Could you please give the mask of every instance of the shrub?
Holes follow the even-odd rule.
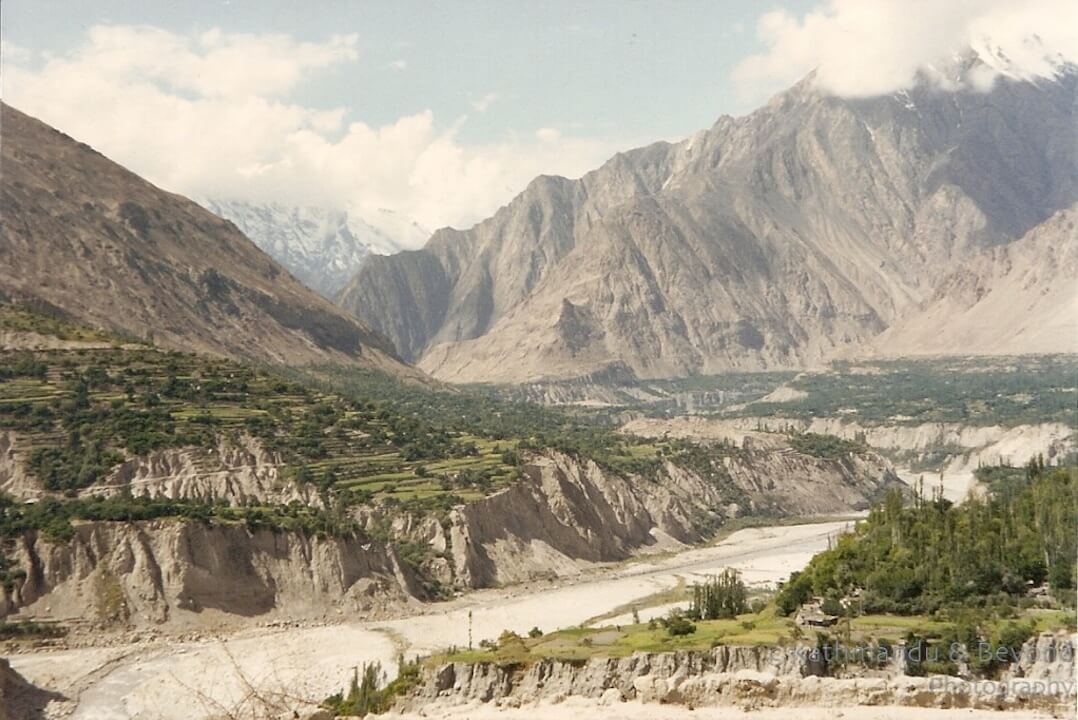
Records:
[[[680,611],[676,610],[671,610],[665,621],[667,631],[670,636],[684,636],[692,634],[696,632],[696,625],[687,618],[680,612]]]

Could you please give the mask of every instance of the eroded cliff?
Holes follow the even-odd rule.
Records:
[[[243,524],[174,520],[76,523],[72,539],[60,541],[34,530],[8,541],[5,555],[18,570],[0,605],[0,615],[129,626],[241,621],[252,618],[322,618],[334,613],[377,614],[392,604],[441,596],[452,588],[479,588],[574,574],[591,564],[624,560],[636,554],[676,548],[705,540],[728,517],[751,513],[789,516],[842,512],[862,507],[900,482],[883,459],[871,454],[824,460],[782,450],[742,450],[694,468],[665,462],[654,476],[625,474],[554,451],[530,456],[520,481],[480,500],[456,506],[443,514],[406,512],[393,504],[362,505],[351,512],[363,530],[345,538],[249,527]],[[196,474],[185,480],[182,450],[127,462],[115,475],[129,482],[125,487],[176,497],[207,492]],[[225,461],[244,459],[241,483],[227,472],[214,475],[216,499],[247,499],[259,487],[300,489],[271,476],[272,457],[233,447],[232,454],[218,452]],[[244,490],[227,496],[216,491],[233,486]]]
[[[586,661],[545,660],[529,664],[451,663],[428,668],[414,693],[399,700],[398,707],[405,710],[480,702],[513,708],[534,703],[556,703],[574,695],[606,704],[628,701],[684,705],[690,708],[735,705],[750,709],[766,707],[885,705],[924,707],[1004,709],[1022,707],[1074,712],[1075,637],[1047,632],[1024,643],[1020,660],[1000,682],[976,684],[968,678],[938,676],[914,677],[903,675],[900,661],[881,668],[847,667],[830,677],[827,665],[812,646],[720,646],[706,652],[683,651],[660,653],[637,652],[628,657],[612,658],[596,657]]]

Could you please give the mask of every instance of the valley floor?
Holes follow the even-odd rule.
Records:
[[[272,716],[267,708],[320,700],[348,685],[354,668],[377,660],[392,678],[401,652],[408,658],[468,644],[469,626],[473,644],[496,637],[505,629],[523,633],[535,625],[546,631],[587,623],[607,623],[628,604],[731,566],[740,569],[749,585],[777,582],[803,566],[850,522],[834,521],[739,530],[715,545],[594,569],[569,582],[543,583],[476,592],[450,602],[428,606],[422,613],[388,621],[329,624],[318,626],[251,629],[225,637],[178,642],[161,639],[118,646],[20,654],[11,657],[11,665],[36,686],[63,694],[69,700],[50,704],[47,716],[91,720],[191,720],[210,717],[257,718]],[[982,711],[889,707],[767,709],[707,708],[697,709],[632,702],[607,705],[572,697],[562,703],[515,709],[484,706],[431,707],[412,717],[485,720],[549,720],[577,716],[607,720],[677,720],[699,718],[778,720],[795,712],[803,720],[850,717],[872,720],[961,720],[994,717],[1021,720],[1042,716],[1025,712],[1001,714]]]
[[[54,703],[49,715],[88,720],[185,720],[229,713],[238,718],[257,716],[264,700],[272,705],[284,696],[316,701],[345,688],[355,667],[377,660],[393,677],[398,655],[425,655],[451,646],[468,647],[470,618],[472,644],[495,638],[506,628],[523,634],[535,625],[546,631],[584,623],[605,616],[629,603],[711,574],[724,567],[737,567],[750,585],[776,582],[807,563],[811,556],[827,547],[829,539],[849,524],[846,520],[822,523],[746,529],[736,532],[717,544],[594,570],[564,584],[536,583],[511,588],[476,592],[450,602],[429,606],[420,614],[388,621],[249,630],[226,637],[183,642],[155,641],[118,646],[20,654],[11,658],[12,666],[36,686],[64,694],[70,702]]]

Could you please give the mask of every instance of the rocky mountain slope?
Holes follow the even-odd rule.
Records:
[[[294,274],[299,280],[325,297],[332,298],[355,274],[364,260],[371,254],[386,255],[400,251],[402,247],[424,241],[429,234],[417,225],[397,222],[396,234],[344,211],[317,207],[288,207],[277,203],[261,204],[237,200],[198,199],[199,203],[215,214],[233,223],[258,246]]]
[[[827,96],[816,90],[811,76],[745,118],[722,117],[713,127],[677,144],[660,143],[621,154],[579,180],[540,176],[506,207],[469,230],[440,229],[422,250],[369,259],[337,301],[392,339],[402,355],[438,377],[455,381],[526,381],[549,377],[575,377],[622,364],[640,377],[811,365],[844,348],[860,348],[936,292],[947,275],[972,258],[1017,240],[1078,200],[1074,131],[1077,72],[1070,66],[1054,78],[1031,81],[1000,79],[989,92],[943,91],[928,83],[889,96],[852,100]]]
[[[125,335],[151,340],[164,347],[272,362],[305,363],[330,360],[412,374],[384,338],[310,291],[256,247],[233,226],[185,198],[161,191],[83,144],[4,104],[0,124],[2,135],[3,181],[0,190],[0,300],[13,300],[55,310],[77,321]]]
[[[1034,228],[1021,239],[1004,246],[993,247],[965,262],[961,268],[945,276],[928,299],[883,333],[873,344],[880,355],[1005,354],[1078,352],[1078,234],[1078,206],[1072,206]]]

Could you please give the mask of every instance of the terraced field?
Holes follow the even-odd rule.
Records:
[[[194,461],[196,472],[221,473],[212,456],[224,439],[255,438],[271,455],[282,476],[316,488],[323,497],[331,494],[334,507],[382,501],[421,511],[443,509],[488,495],[519,479],[527,453],[548,448],[588,458],[617,471],[652,476],[667,459],[724,482],[722,467],[712,462],[717,454],[737,452],[737,448],[700,447],[686,441],[627,436],[587,416],[440,386],[411,385],[375,372],[332,366],[299,369],[259,367],[218,358],[162,350],[146,343],[104,335],[9,304],[0,307],[0,391],[0,434],[13,434],[16,457],[50,494],[76,496],[109,481],[110,475],[124,460],[171,448],[203,448],[208,458]]]
[[[231,361],[159,350],[150,346],[117,342],[110,344],[54,321],[32,322],[33,317],[6,307],[0,315],[0,329],[25,331],[98,343],[89,347],[33,350],[0,350],[0,428],[17,432],[19,453],[47,490],[70,493],[101,482],[124,458],[170,447],[214,447],[222,435],[247,433],[275,454],[289,476],[365,500],[381,497],[406,501],[450,495],[466,500],[493,491],[518,477],[517,439],[487,439],[464,431],[431,427],[421,419],[399,413],[390,400],[368,400],[318,390],[265,369],[242,365]]]

